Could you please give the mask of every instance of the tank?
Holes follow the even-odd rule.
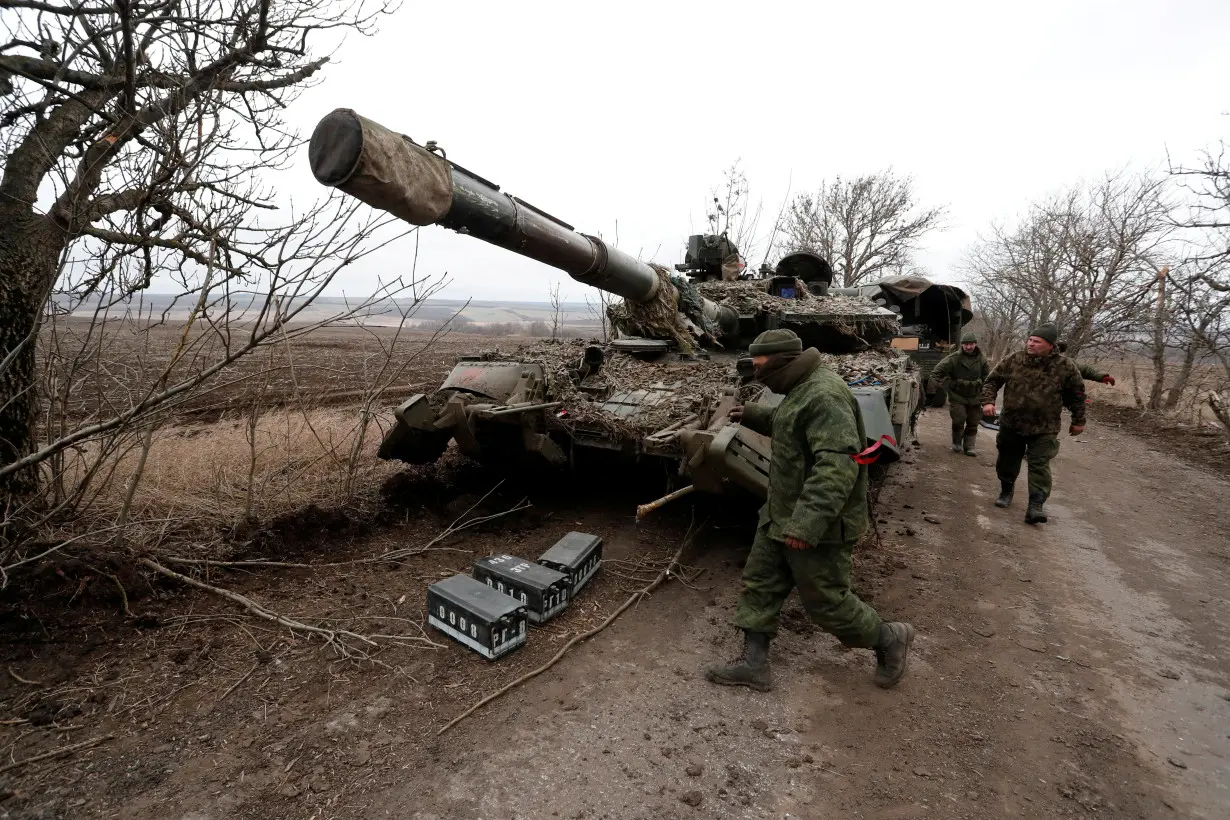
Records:
[[[453,443],[463,453],[484,463],[568,468],[591,452],[635,460],[660,459],[680,481],[704,492],[745,491],[764,498],[767,490],[770,439],[727,420],[732,405],[753,402],[776,405],[783,397],[752,381],[747,346],[762,330],[791,328],[845,378],[858,402],[875,459],[885,464],[899,457],[922,405],[919,370],[892,342],[901,338],[900,313],[860,295],[832,292],[832,270],[825,259],[807,252],[788,254],[771,271],[749,272],[733,242],[725,235],[689,236],[683,263],[673,267],[643,262],[539,209],[449,159],[432,143],[423,146],[348,109],[337,109],[318,122],[308,149],[315,179],[417,226],[439,225],[560,269],[577,281],[621,298],[607,308],[615,337],[607,341],[541,341],[513,351],[479,351],[461,358],[437,390],[410,396],[394,410],[396,422],[380,445],[379,457],[419,464],[434,462]]]
[[[973,318],[970,298],[965,291],[954,285],[934,283],[924,277],[914,276],[897,276],[854,288],[836,289],[834,293],[868,299],[897,313],[901,319],[901,336],[894,343],[918,365],[926,394],[924,400],[928,407],[942,407],[947,400],[944,387],[928,385],[931,371],[959,340],[962,328]]]

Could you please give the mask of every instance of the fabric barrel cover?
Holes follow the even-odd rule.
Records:
[[[447,162],[395,132],[348,109],[333,110],[317,124],[309,145],[309,158],[314,175],[323,184],[335,187],[374,207],[415,225],[431,225],[444,217],[451,207],[453,194],[451,168]]]

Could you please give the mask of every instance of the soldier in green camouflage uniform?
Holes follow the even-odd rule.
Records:
[[[760,513],[757,533],[744,569],[743,587],[734,621],[745,633],[743,656],[728,665],[711,667],[706,673],[710,681],[727,685],[745,685],[765,692],[772,687],[768,653],[784,601],[796,586],[811,620],[849,646],[873,649],[877,656],[876,685],[893,687],[905,675],[908,649],[915,635],[912,625],[886,622],[850,590],[851,554],[858,539],[869,526],[868,469],[853,459],[865,446],[864,427],[856,399],[841,377],[822,364],[817,349],[803,350],[800,338],[789,330],[763,332],[750,347],[757,379],[784,398],[776,409],[757,404],[732,409],[731,418],[772,437],[768,498]]]
[[[1086,420],[1085,393],[1080,374],[1075,364],[1055,349],[1058,333],[1054,324],[1045,323],[1031,331],[1026,350],[1010,354],[992,370],[983,387],[984,414],[993,416],[995,398],[1000,389],[1004,388],[1004,399],[997,440],[998,455],[996,471],[1001,483],[1001,493],[994,505],[1006,508],[1011,502],[1022,459],[1028,460],[1029,501],[1025,519],[1026,523],[1042,523],[1048,520],[1043,506],[1051,491],[1050,461],[1058,453],[1061,410],[1066,406],[1071,416],[1070,435],[1079,435],[1084,429]]]
[[[952,452],[963,452],[968,456],[976,456],[975,444],[979,422],[982,418],[981,396],[983,383],[990,371],[989,363],[977,344],[976,334],[967,330],[962,337],[960,347],[949,354],[934,367],[930,378],[935,382],[945,384],[949,398],[949,412],[952,423]]]
[[[1083,380],[1101,383],[1114,386],[1116,382],[1113,376],[1106,372],[1100,371],[1088,365],[1072,360],[1077,367]],[[1067,343],[1063,340],[1059,340],[1056,344],[1058,351],[1062,354],[1066,355],[1067,349]]]

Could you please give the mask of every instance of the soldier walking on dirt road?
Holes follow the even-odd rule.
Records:
[[[1052,487],[1050,461],[1058,454],[1061,411],[1066,406],[1071,416],[1070,435],[1075,436],[1084,431],[1086,419],[1085,393],[1081,376],[1075,364],[1056,350],[1058,331],[1054,324],[1044,323],[1031,331],[1024,350],[1009,355],[992,370],[983,387],[984,415],[994,415],[996,394],[1003,388],[1004,398],[997,439],[998,454],[996,469],[1002,490],[994,505],[1005,508],[1011,503],[1022,460],[1027,459],[1029,498],[1025,521],[1030,524],[1047,522],[1044,506]]]
[[[896,685],[906,673],[908,651],[916,632],[907,623],[887,623],[849,588],[853,547],[869,526],[868,467],[855,459],[865,444],[864,426],[856,399],[841,378],[823,364],[816,348],[803,351],[800,337],[788,330],[770,330],[759,335],[750,347],[758,381],[785,397],[776,409],[757,404],[732,408],[731,419],[772,437],[768,498],[760,513],[757,533],[743,572],[743,588],[733,623],[744,631],[743,655],[728,665],[709,667],[708,680],[725,685],[742,685],[766,692],[772,687],[768,648],[777,631],[779,615],[786,598],[796,586],[808,614],[818,626],[836,636],[846,646],[874,649],[877,661],[874,683],[885,688]]]
[[[950,353],[936,365],[931,374],[931,379],[947,388],[949,399],[949,412],[952,423],[952,452],[963,452],[968,456],[977,456],[975,445],[979,423],[982,418],[981,394],[984,382],[990,371],[990,365],[978,346],[976,335],[971,331],[965,331],[958,349]]]

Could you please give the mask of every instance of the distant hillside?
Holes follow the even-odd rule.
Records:
[[[410,320],[415,323],[438,323],[459,315],[461,324],[473,323],[482,325],[511,323],[525,325],[540,321],[550,324],[552,320],[552,306],[546,302],[534,302],[440,299],[429,299],[419,305]],[[191,299],[170,294],[145,293],[128,308],[134,312],[139,309],[145,315],[166,316],[168,321],[184,320],[194,303]],[[583,302],[565,302],[560,305],[560,325],[584,327],[600,326],[601,321],[596,312],[599,308],[597,301],[591,306]],[[299,315],[303,322],[316,322],[346,310],[347,304],[354,305],[357,300],[338,297],[319,297]],[[386,300],[365,323],[376,324],[396,324],[399,320],[399,312],[410,307],[409,300]],[[79,307],[72,315],[89,317],[98,308],[94,303]],[[242,312],[249,308],[249,301],[236,299],[235,310]],[[124,308],[112,308],[110,314],[114,316],[124,314]]]

